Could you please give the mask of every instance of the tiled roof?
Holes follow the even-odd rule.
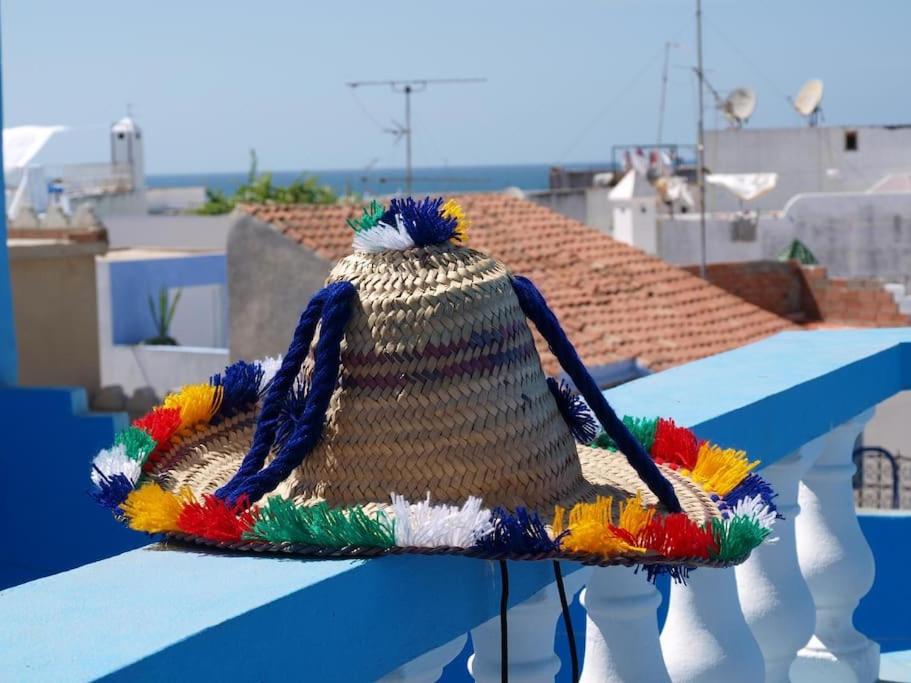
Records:
[[[501,260],[515,273],[525,275],[536,283],[555,311],[586,364],[596,366],[634,358],[652,370],[659,370],[741,346],[782,330],[795,329],[794,325],[655,257],[621,243],[592,228],[526,200],[499,194],[471,194],[457,197],[471,221],[469,245]],[[328,260],[335,261],[350,253],[352,235],[344,220],[361,212],[358,206],[245,206],[242,209]],[[541,353],[547,372],[557,368],[549,353]],[[539,349],[547,348],[538,337]]]

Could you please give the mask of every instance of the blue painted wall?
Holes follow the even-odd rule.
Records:
[[[156,331],[148,308],[148,298],[150,293],[156,301],[160,288],[190,287],[204,285],[226,285],[226,262],[224,254],[205,254],[166,258],[157,258],[144,260],[110,261],[110,283],[113,344],[136,344],[155,335]]]
[[[95,504],[87,494],[91,459],[98,450],[111,444],[115,433],[127,423],[123,414],[92,414],[87,412],[85,392],[81,389],[8,387],[0,389],[0,433],[4,434],[0,455],[0,535],[5,541],[0,560],[0,589],[73,568],[145,544],[147,540],[116,523],[109,513]]]
[[[854,624],[857,629],[881,645],[882,652],[891,652],[901,650],[911,650],[911,586],[909,582],[908,569],[911,564],[911,511],[865,511],[859,515],[861,528],[874,554],[876,565],[876,573],[873,589],[862,599],[854,617]]]

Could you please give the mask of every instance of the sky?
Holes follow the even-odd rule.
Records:
[[[349,89],[348,80],[485,77],[484,84],[432,85],[412,98],[415,166],[590,162],[610,160],[612,145],[656,141],[664,45],[672,42],[663,140],[690,144],[695,138],[695,24],[693,0],[508,0],[311,2],[307,0],[117,0],[0,0],[4,126],[63,123],[74,128],[47,149],[64,161],[106,161],[107,127],[130,108],[145,134],[146,167],[149,174],[245,171],[250,147],[257,149],[261,170],[304,170],[400,166],[405,144],[382,130],[402,121],[404,99],[386,87]],[[708,81],[723,94],[738,86],[754,87],[759,106],[748,126],[797,126],[801,122],[787,101],[809,77],[825,80],[823,108],[827,124],[911,123],[911,1],[891,0],[704,0],[704,57]],[[707,126],[725,125],[714,111],[707,110]]]

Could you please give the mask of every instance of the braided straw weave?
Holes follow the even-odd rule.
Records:
[[[386,508],[393,492],[415,501],[429,494],[434,502],[460,505],[470,496],[479,496],[487,507],[526,508],[549,520],[556,504],[566,507],[601,496],[613,496],[615,506],[639,491],[648,505],[657,502],[621,454],[576,445],[546,383],[532,336],[503,264],[475,251],[445,245],[369,254],[356,253],[339,262],[329,280],[353,282],[358,294],[342,345],[340,382],[332,397],[323,439],[275,493],[306,505],[325,500],[332,506],[358,505]],[[249,412],[205,430],[178,445],[149,473],[171,492],[188,486],[196,495],[212,492],[231,478],[249,448],[255,427],[255,416]],[[687,514],[700,525],[720,513],[701,488],[672,469],[661,466]],[[305,384],[311,368],[305,364],[303,378]]]

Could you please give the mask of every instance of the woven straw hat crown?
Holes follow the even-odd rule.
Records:
[[[286,496],[297,498],[323,497],[335,505],[388,500],[390,490],[413,499],[428,495],[440,502],[461,503],[469,494],[483,497],[490,505],[542,507],[574,494],[583,481],[574,440],[548,388],[525,316],[514,293],[507,270],[501,263],[476,251],[444,244],[398,251],[358,252],[342,260],[330,274],[330,281],[349,281],[358,291],[342,345],[340,383],[330,405],[323,441],[284,484]]]

